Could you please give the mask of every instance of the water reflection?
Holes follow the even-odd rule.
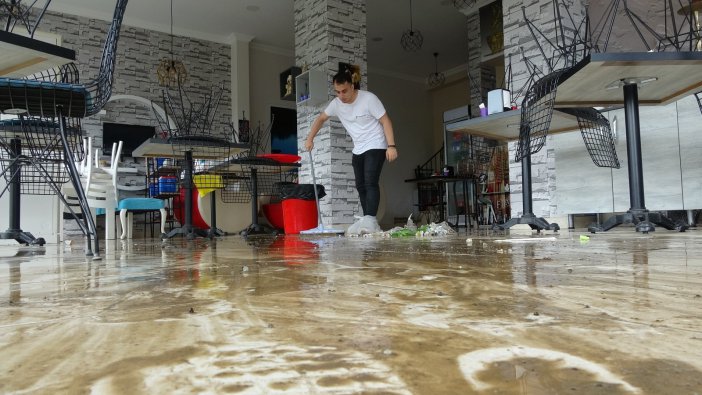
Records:
[[[20,263],[12,262],[10,265],[10,289],[9,300],[10,304],[19,304],[21,297],[21,276]]]
[[[609,243],[611,250],[614,252],[617,265],[621,263],[625,265],[625,271],[630,271],[633,281],[634,292],[638,292],[649,289],[649,277],[650,273],[649,258],[649,251],[659,249],[669,249],[668,243],[660,239],[654,241],[646,238],[624,241],[613,241]]]
[[[0,257],[0,263],[8,263],[9,269],[9,304],[14,305],[21,303],[22,289],[21,263],[29,262],[35,258],[33,257],[45,255],[46,252],[45,247],[32,247],[28,249],[21,249],[11,256]]]

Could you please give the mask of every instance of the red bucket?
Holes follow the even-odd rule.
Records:
[[[285,234],[298,234],[302,231],[318,227],[317,208],[315,200],[293,199],[286,199],[282,201],[282,207],[284,227]]]

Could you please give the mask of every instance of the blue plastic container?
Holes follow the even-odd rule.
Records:
[[[160,194],[171,193],[177,193],[177,178],[172,176],[163,176],[159,177],[158,188]]]
[[[159,195],[159,184],[155,182],[153,182],[149,184],[149,196],[154,197]]]

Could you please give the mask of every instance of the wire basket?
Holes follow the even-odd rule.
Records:
[[[561,76],[569,69],[561,69],[548,74],[537,81],[527,90],[526,95],[522,103],[522,110],[520,122],[520,134],[515,157],[515,161],[519,161],[524,158],[540,151],[544,144],[551,122],[558,83]]]
[[[251,201],[252,196],[247,183],[248,177],[243,174],[243,172],[237,173],[232,172],[224,176],[224,187],[221,191],[221,198],[224,203],[247,203]]]
[[[19,177],[21,194],[46,195],[58,194],[62,185],[71,179],[66,165],[67,161],[80,162],[85,158],[85,149],[79,120],[72,119],[72,125],[66,127],[67,141],[71,156],[66,158],[57,123],[53,121],[35,117],[21,117],[14,119],[4,120],[0,126],[2,133],[0,137],[0,159],[3,177],[9,183]],[[13,147],[12,142],[16,138],[21,141],[22,146]]]
[[[587,150],[594,164],[599,167],[620,168],[620,163],[616,152],[616,148],[609,121],[598,111],[592,108],[577,108],[570,110],[576,115],[583,139]]]
[[[283,179],[282,174],[281,164],[274,160],[267,158],[249,158],[241,161],[244,174],[246,176],[246,184],[248,189],[252,194],[255,188],[259,196],[274,196],[276,197],[280,195],[280,184]],[[253,176],[255,171],[255,181]]]
[[[69,181],[69,176],[65,164],[58,162],[37,162],[30,159],[20,158],[14,161],[1,160],[3,175],[8,184],[12,181],[13,177],[19,177],[20,183],[20,193],[31,195],[53,195],[60,193],[61,185]]]
[[[3,132],[3,137],[0,137],[0,142],[8,156],[10,153],[8,140],[15,136],[22,139],[22,151],[40,161],[62,161],[65,157],[64,150],[59,131],[60,124],[52,119],[44,119],[37,117],[23,116],[15,119],[4,120],[0,124],[0,128]],[[85,157],[85,151],[82,132],[79,119],[69,118],[66,125],[66,131],[67,141],[73,162],[81,162]]]

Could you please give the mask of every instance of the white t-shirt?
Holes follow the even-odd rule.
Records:
[[[324,111],[327,116],[333,116],[338,117],[344,127],[353,140],[354,146],[352,152],[358,155],[371,149],[387,149],[387,144],[382,125],[379,120],[386,112],[385,108],[376,95],[368,91],[358,90],[356,98],[353,103],[343,103],[338,97],[332,100]]]

